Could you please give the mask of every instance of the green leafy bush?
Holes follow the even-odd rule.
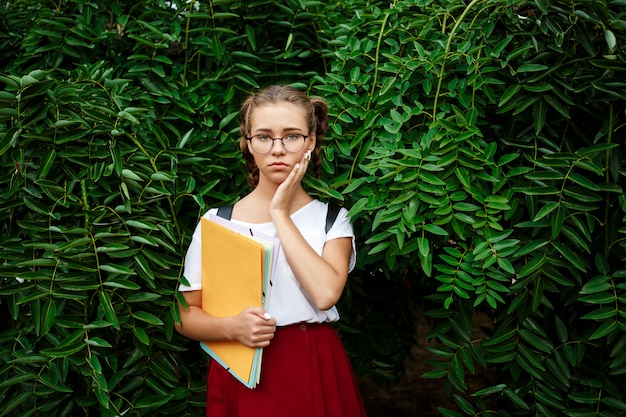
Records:
[[[239,155],[236,116],[242,96],[260,84],[292,79],[307,80],[307,72],[317,68],[312,14],[297,3],[279,7],[269,3],[222,2],[218,4],[138,2],[125,7],[113,2],[74,2],[61,3],[58,10],[39,2],[9,2],[1,36],[3,59],[0,119],[0,152],[3,169],[0,205],[2,315],[8,324],[0,335],[0,395],[3,405],[0,415],[204,415],[203,362],[196,345],[173,333],[173,324],[178,316],[176,288],[181,277],[184,252],[198,218],[209,206],[234,199],[247,186]],[[305,58],[310,64],[304,72],[297,67]],[[244,36],[238,29],[245,23]]]
[[[338,190],[349,199],[350,212],[365,239],[361,268],[387,278],[372,285],[377,288],[405,281],[422,297],[433,324],[428,349],[439,357],[425,377],[443,379],[457,401],[457,411],[440,409],[444,415],[606,415],[622,415],[626,407],[620,384],[624,374],[625,313],[624,284],[624,134],[626,86],[624,79],[624,4],[620,2],[527,2],[475,1],[469,2],[399,1],[388,7],[363,2],[350,22],[336,28],[331,69],[318,89],[333,100],[336,158],[342,160],[345,185]],[[479,367],[488,368],[499,384],[471,393],[464,378]],[[472,314],[486,312],[494,322],[494,335],[483,340],[473,331]],[[370,297],[373,306],[379,293],[373,290]]]
[[[0,308],[8,324],[0,334],[0,415],[202,415],[204,358],[199,357],[197,346],[172,332],[185,247],[199,215],[212,205],[234,201],[247,187],[239,155],[236,116],[242,96],[257,87],[286,81],[329,100],[331,117],[322,179],[306,178],[306,187],[321,198],[340,200],[351,210],[360,245],[358,263],[341,302],[341,334],[358,373],[384,381],[398,380],[414,343],[416,308],[423,308],[433,325],[428,348],[438,357],[425,377],[442,379],[456,402],[455,410],[441,408],[442,415],[622,415],[626,407],[620,384],[625,372],[624,166],[626,5],[622,2],[405,1],[385,2],[358,0],[328,4],[313,1],[255,2],[222,0],[210,2],[139,2],[126,6],[111,2],[71,1],[54,5],[30,1],[6,2],[0,33],[2,56],[0,103],[0,243],[1,255]],[[497,384],[472,392],[465,376],[481,367],[493,374]],[[493,335],[483,339],[474,332],[472,316],[479,311],[493,318]]]

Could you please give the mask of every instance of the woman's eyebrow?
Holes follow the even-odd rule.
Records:
[[[282,129],[282,132],[299,131],[301,132],[306,130],[300,127],[287,127]],[[255,132],[261,132],[270,133],[274,131],[273,129],[265,127],[260,127],[252,130]]]

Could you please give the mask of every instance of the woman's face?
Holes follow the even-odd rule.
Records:
[[[305,152],[312,151],[315,145],[315,134],[309,132],[307,119],[303,108],[295,104],[287,102],[281,102],[277,104],[266,104],[256,107],[249,118],[249,136],[266,135],[272,138],[281,138],[288,134],[300,134],[308,137],[304,140],[304,144],[300,150],[296,152],[287,151],[280,140],[275,140],[269,152],[265,153],[258,153],[248,140],[248,147],[259,170],[259,182],[268,180],[277,184],[282,183],[290,172],[294,169],[295,164],[302,161]]]

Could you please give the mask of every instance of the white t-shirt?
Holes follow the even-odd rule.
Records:
[[[275,277],[272,283],[268,305],[268,313],[276,318],[278,327],[300,322],[316,323],[321,322],[334,322],[340,318],[336,307],[326,310],[319,310],[308,298],[289,266],[283,253],[281,251],[277,264]],[[341,209],[332,227],[326,235],[325,231],[327,204],[315,199],[290,216],[293,221],[311,247],[321,256],[325,241],[349,236],[352,240],[352,248],[349,265],[349,272],[354,268],[356,261],[356,250],[354,233],[345,208]],[[189,282],[189,286],[181,284],[178,290],[183,291],[199,290],[202,288],[201,267],[201,229],[199,223],[194,232],[191,243],[186,254],[183,274]],[[273,223],[254,224],[233,220],[235,222],[267,235],[277,236]],[[216,214],[218,210],[214,208],[208,211],[203,217],[208,218],[209,214]]]

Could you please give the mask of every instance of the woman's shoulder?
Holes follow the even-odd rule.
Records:
[[[333,201],[329,202],[324,202],[315,198],[314,200],[306,206],[309,207],[313,210],[323,211],[325,213],[329,210],[334,210],[342,212],[347,214],[348,209],[343,206],[343,205]]]
[[[330,218],[338,220],[342,220],[347,217],[348,210],[335,202],[324,202],[317,199],[314,199],[295,213],[295,217],[305,220],[308,222],[322,221],[326,222],[329,216]]]
[[[296,213],[302,215],[303,213],[307,215],[314,215],[320,213],[325,213],[327,209],[327,203],[321,201],[317,199],[312,199],[312,200],[300,208]]]
[[[218,206],[210,208],[203,214],[202,218],[209,218],[209,215],[216,215],[218,210],[221,206]]]

